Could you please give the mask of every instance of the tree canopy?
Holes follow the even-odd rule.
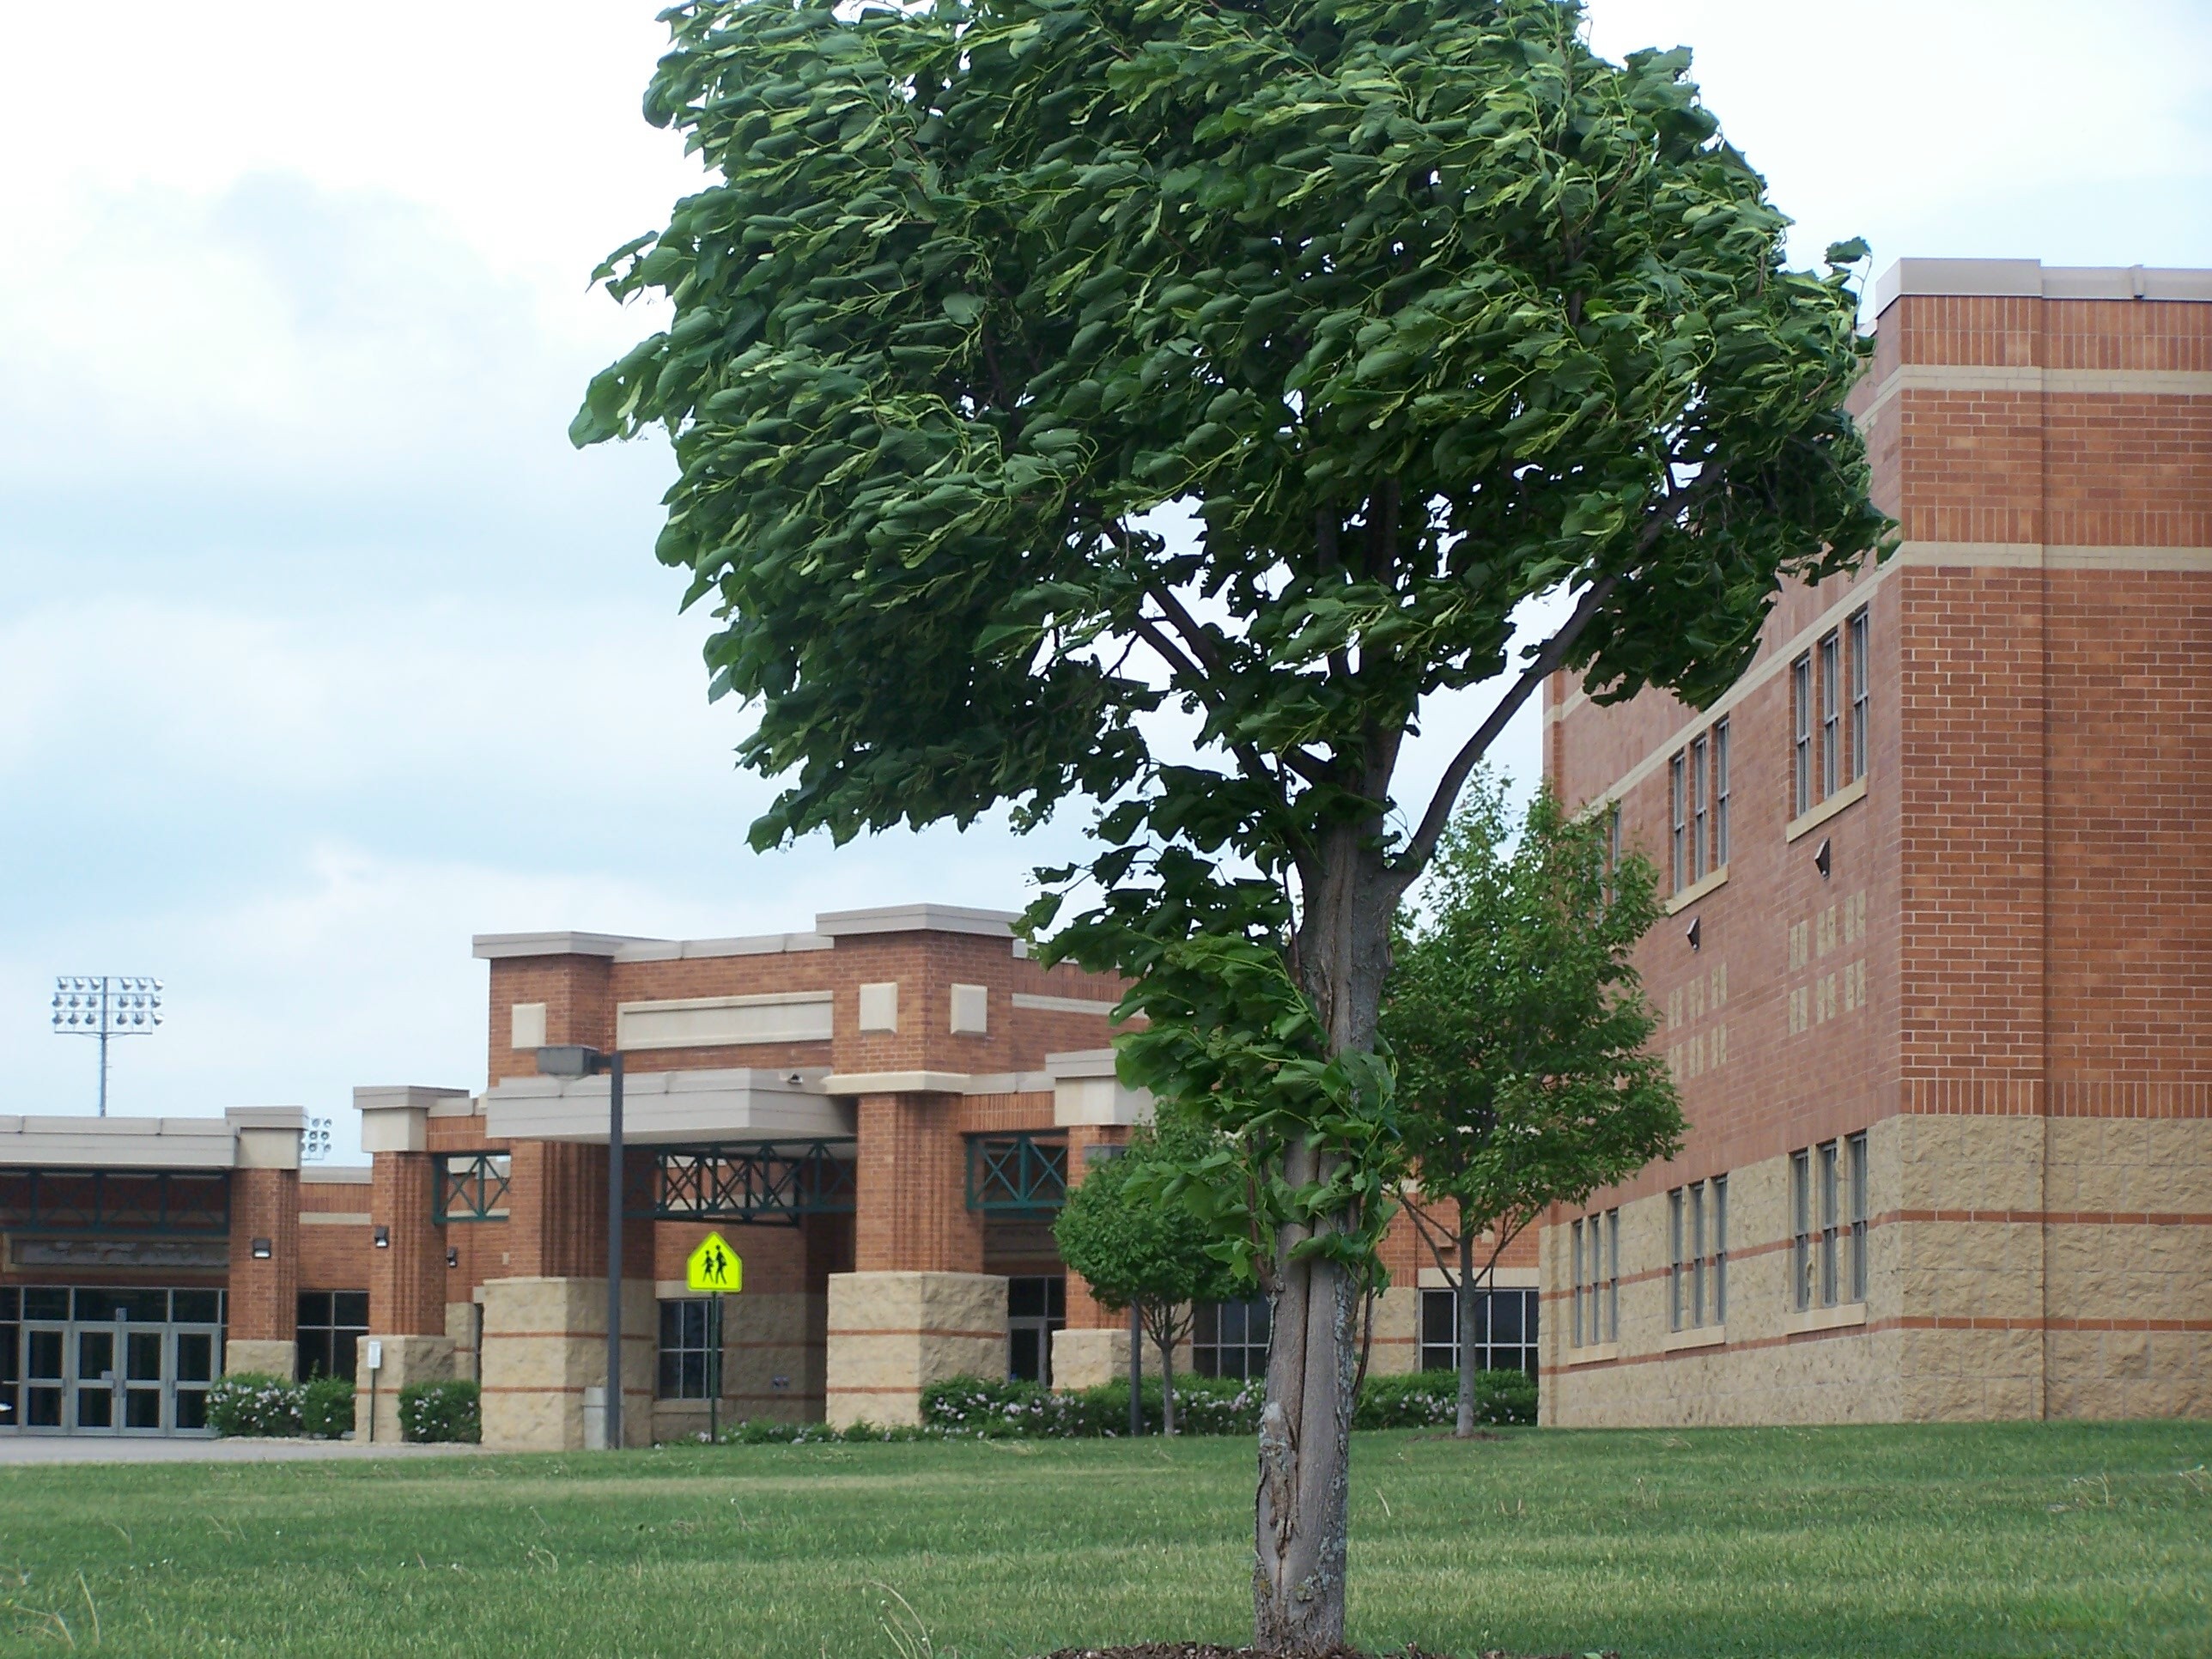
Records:
[[[1538,791],[1515,838],[1495,781],[1478,775],[1441,848],[1395,951],[1381,1024],[1397,1069],[1399,1125],[1413,1178],[1407,1208],[1459,1289],[1460,1330],[1467,1333],[1478,1286],[1514,1239],[1554,1204],[1574,1204],[1679,1149],[1685,1123],[1664,1062],[1646,1050],[1656,1018],[1644,998],[1630,953],[1659,915],[1653,866],[1632,852],[1615,858],[1607,815],[1569,818],[1548,788]],[[1461,1433],[1473,1432],[1473,1345],[1461,1341]]]
[[[1194,1123],[1173,1120],[1135,1129],[1121,1154],[1091,1166],[1071,1193],[1053,1229],[1064,1263],[1084,1279],[1095,1297],[1110,1310],[1134,1308],[1158,1355],[1163,1382],[1164,1423],[1168,1434],[1174,1431],[1173,1351],[1191,1335],[1194,1303],[1231,1299],[1240,1293],[1238,1279],[1216,1252],[1214,1233],[1189,1206],[1169,1200],[1164,1190],[1179,1174],[1210,1152],[1212,1136]]]
[[[1169,1097],[1220,1104],[1250,1236],[1275,1311],[1256,1531],[1258,1635],[1263,1646],[1324,1649],[1340,1637],[1352,1292],[1385,1209],[1389,1070],[1370,1057],[1397,902],[1434,852],[1465,775],[1547,673],[1565,665],[1607,699],[1655,684],[1707,700],[1741,669],[1781,581],[1846,569],[1879,541],[1861,444],[1841,405],[1862,358],[1846,246],[1819,274],[1787,268],[1782,216],[1700,101],[1682,51],[1598,58],[1570,0],[966,0],[841,9],[786,0],[690,0],[645,100],[648,119],[680,129],[714,177],[601,269],[615,295],[664,295],[673,319],[594,380],[572,430],[579,443],[660,427],[678,463],[657,551],[715,611],[710,685],[759,708],[740,760],[784,783],[752,840],[972,818],[1003,802],[1027,825],[1069,801],[1096,803],[1095,855],[1066,876],[1079,906],[1049,947],[1138,975],[1152,1033],[1126,1062]],[[1397,799],[1400,753],[1434,693],[1495,681],[1502,695],[1424,798]],[[1528,655],[1511,647],[1515,608],[1553,589],[1572,596],[1568,620]]]

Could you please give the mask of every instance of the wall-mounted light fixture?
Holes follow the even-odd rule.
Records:
[[[390,1232],[388,1226],[380,1225],[374,1228],[373,1241],[374,1249],[386,1249],[391,1247]]]
[[[459,1265],[459,1252],[457,1248],[449,1247],[447,1252],[447,1265],[448,1268],[457,1268]]]
[[[1832,845],[1829,838],[1824,836],[1814,855],[1815,866],[1823,880],[1829,879],[1832,867]]]
[[[1701,949],[1701,917],[1694,917],[1686,933],[1686,939],[1692,951],[1696,952]]]
[[[273,1258],[273,1244],[271,1240],[266,1237],[254,1237],[251,1243],[251,1254],[252,1260],[265,1261]]]

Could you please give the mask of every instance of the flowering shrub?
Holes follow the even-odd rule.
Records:
[[[904,1443],[954,1438],[944,1430],[927,1425],[878,1425],[862,1422],[842,1429],[820,1422],[793,1422],[764,1419],[744,1419],[722,1429],[718,1440],[722,1444]]]
[[[1354,1427],[1363,1429],[1451,1425],[1456,1421],[1458,1381],[1455,1371],[1436,1370],[1367,1378],[1354,1411]],[[1515,1370],[1478,1371],[1474,1376],[1474,1420],[1479,1425],[1533,1423],[1536,1416],[1536,1382],[1523,1372]]]
[[[1048,1437],[1103,1437],[1127,1433],[1128,1385],[1121,1379],[1091,1389],[1054,1394],[1036,1384],[970,1376],[951,1379],[923,1390],[921,1410],[924,1422],[953,1433],[986,1437],[1019,1435]],[[1176,1380],[1176,1408],[1177,1431],[1204,1435],[1255,1433],[1264,1388],[1261,1380],[1212,1379],[1193,1375]],[[1139,1393],[1140,1417],[1146,1433],[1159,1433],[1162,1425],[1161,1392],[1158,1377],[1147,1377]]]
[[[398,1408],[403,1438],[417,1443],[478,1443],[482,1437],[478,1384],[467,1379],[416,1382],[400,1389]]]
[[[310,1436],[335,1439],[353,1430],[355,1421],[355,1384],[343,1378],[315,1376],[301,1386],[300,1412],[303,1431]]]
[[[299,1384],[270,1374],[239,1372],[219,1378],[208,1390],[205,1401],[207,1423],[220,1435],[234,1437],[292,1437],[302,1433],[302,1391]]]

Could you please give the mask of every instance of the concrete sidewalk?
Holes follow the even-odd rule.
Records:
[[[283,1461],[349,1461],[374,1458],[428,1458],[480,1453],[480,1447],[464,1444],[417,1444],[380,1441],[376,1443],[283,1438],[235,1438],[211,1439],[51,1435],[0,1433],[0,1467],[100,1463],[204,1462],[260,1462]]]

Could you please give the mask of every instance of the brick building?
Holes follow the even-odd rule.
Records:
[[[1611,813],[1621,842],[1657,860],[1669,914],[1639,952],[1692,1131],[1680,1158],[1551,1221],[1543,1250],[1545,1420],[1561,1425],[2212,1413],[2212,884],[2199,843],[2212,791],[2212,271],[2045,269],[2033,262],[1904,261],[1877,288],[1876,356],[1852,403],[1869,441],[1876,501],[1901,524],[1902,548],[1881,568],[1784,594],[1747,673],[1706,711],[1654,694],[1601,708],[1562,678],[1547,690],[1546,770],[1566,803]]]

